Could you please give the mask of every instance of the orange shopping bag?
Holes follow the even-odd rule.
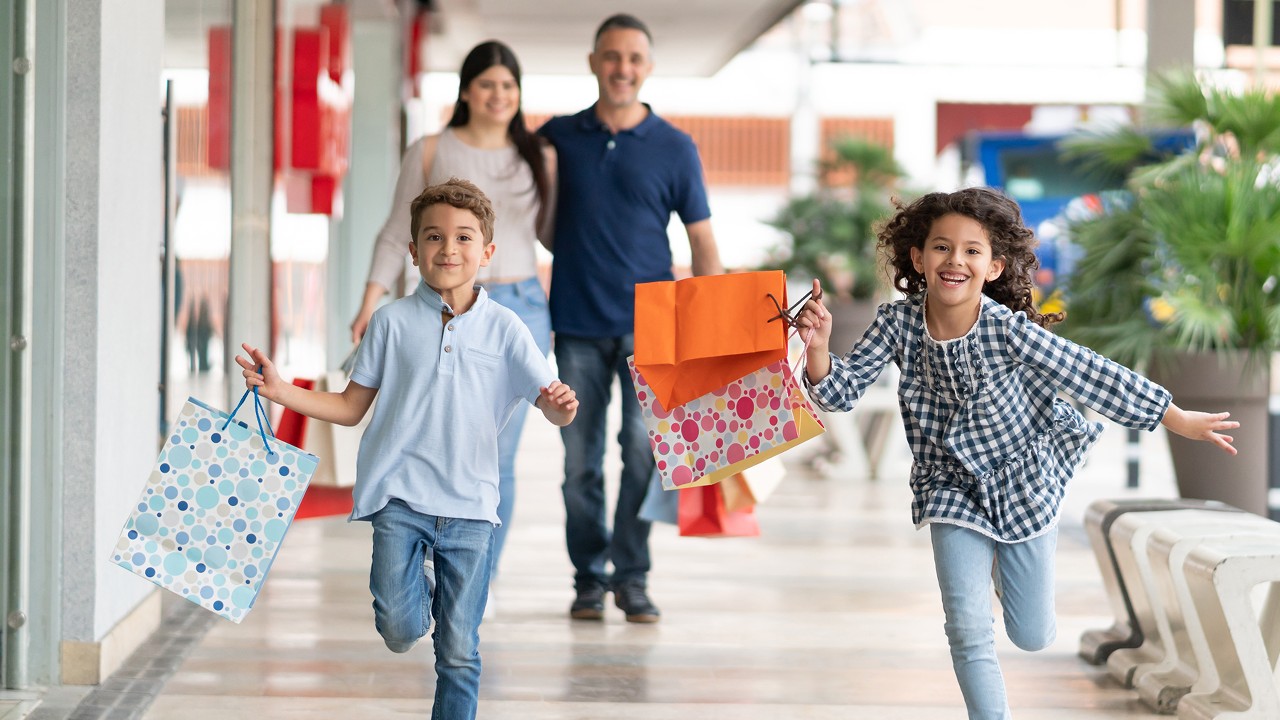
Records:
[[[771,363],[786,358],[788,327],[781,314],[787,308],[785,278],[783,271],[757,271],[637,284],[635,288],[635,365],[663,407],[674,408],[724,386]]]

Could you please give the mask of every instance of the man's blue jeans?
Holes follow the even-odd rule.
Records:
[[[487,599],[494,526],[488,521],[439,517],[418,513],[396,498],[372,516],[373,536],[370,581],[376,627],[388,648],[397,653],[408,652],[429,630],[433,616],[436,622],[433,638],[435,655],[436,687],[432,712],[432,720],[463,720],[476,717],[481,666],[478,631]],[[422,566],[428,556],[434,556],[436,582],[433,595]]]
[[[1000,543],[973,530],[953,524],[935,522],[930,525],[935,564],[946,618],[944,628],[950,644],[954,670],[965,700],[970,720],[1009,720],[1010,715],[1003,678],[995,651],[991,592],[994,561],[1001,588],[1001,602],[1007,635],[1022,650],[1040,650],[1051,644],[1056,635],[1054,591],[1054,555],[1056,548],[1057,528],[1030,540],[1014,544]]]
[[[516,490],[515,463],[522,431],[530,405],[522,402],[518,404],[498,437],[499,487],[500,499],[497,511],[501,524],[495,531],[492,574],[496,576],[501,555],[513,517]],[[514,311],[529,329],[538,347],[544,355],[549,354],[551,343],[551,325],[546,296],[537,276],[520,282],[501,284],[484,284],[490,299]]]
[[[644,581],[650,568],[648,541],[651,524],[638,517],[655,463],[643,417],[626,361],[633,352],[633,336],[593,339],[556,334],[555,350],[560,380],[574,389],[580,405],[574,422],[560,430],[565,448],[563,496],[566,510],[566,543],[578,587],[597,582],[606,586],[634,580]],[[606,416],[615,379],[620,388],[622,416],[618,441],[621,447],[622,468],[617,503],[614,510],[612,533],[606,523],[605,492],[603,467],[606,439]],[[605,565],[611,560],[614,568],[611,578]]]

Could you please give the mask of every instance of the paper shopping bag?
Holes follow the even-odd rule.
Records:
[[[724,504],[722,492],[719,484],[685,489],[678,492],[678,526],[680,536],[715,537],[749,537],[758,536],[760,532],[757,520],[752,510],[728,511]]]
[[[228,415],[190,397],[169,431],[168,438],[111,554],[112,562],[238,624],[243,619],[255,601],[318,462],[316,457],[236,420],[227,423]]]
[[[306,434],[311,418],[286,407],[282,411],[280,418],[276,426],[275,436],[280,440],[300,448],[306,448],[305,442]],[[292,384],[307,390],[315,389],[315,380],[300,378],[294,378]]]
[[[739,511],[754,508],[756,503],[750,492],[745,481],[743,472],[738,472],[717,484],[721,491],[724,504],[726,509],[732,511]]]
[[[664,489],[670,489],[713,484],[764,461],[823,433],[825,429],[814,409],[793,378],[788,362],[783,359],[742,377],[717,390],[668,411],[650,390],[645,376],[629,361],[637,396],[641,406],[658,469],[662,476]]]
[[[720,483],[726,508],[730,511],[748,509],[765,501],[785,476],[786,470],[780,457],[774,456],[746,470],[739,472]]]
[[[320,461],[312,481],[313,485],[321,487],[353,487],[356,481],[358,456],[361,439],[373,415],[373,405],[355,426],[345,426],[314,419],[308,419],[302,447],[319,457]],[[321,375],[315,382],[315,390],[323,392],[342,392],[349,379],[345,372],[338,370]]]
[[[678,504],[677,493],[665,492],[662,483],[661,475],[655,468],[648,487],[645,498],[640,507],[638,513],[639,519],[653,523],[657,522],[674,525],[678,523]]]
[[[759,271],[695,277],[674,281],[643,283],[635,285],[635,321],[634,334],[635,364],[664,408],[673,408],[706,394],[786,356],[788,326],[781,316],[786,307],[785,274],[780,271]]]

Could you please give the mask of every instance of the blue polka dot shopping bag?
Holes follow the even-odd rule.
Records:
[[[318,463],[317,457],[268,435],[262,427],[267,415],[254,391],[255,412],[259,427],[255,429],[190,397],[169,431],[169,436],[112,552],[111,561],[162,587],[239,624],[254,603]]]

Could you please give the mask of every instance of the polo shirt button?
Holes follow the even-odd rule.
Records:
[[[444,350],[446,353],[451,352],[451,346],[446,346],[445,345]]]
[[[453,331],[454,329],[454,325],[451,324],[447,326],[447,328],[449,331]]]
[[[607,148],[611,150],[615,148],[616,146],[616,141],[612,139],[607,142]]]

